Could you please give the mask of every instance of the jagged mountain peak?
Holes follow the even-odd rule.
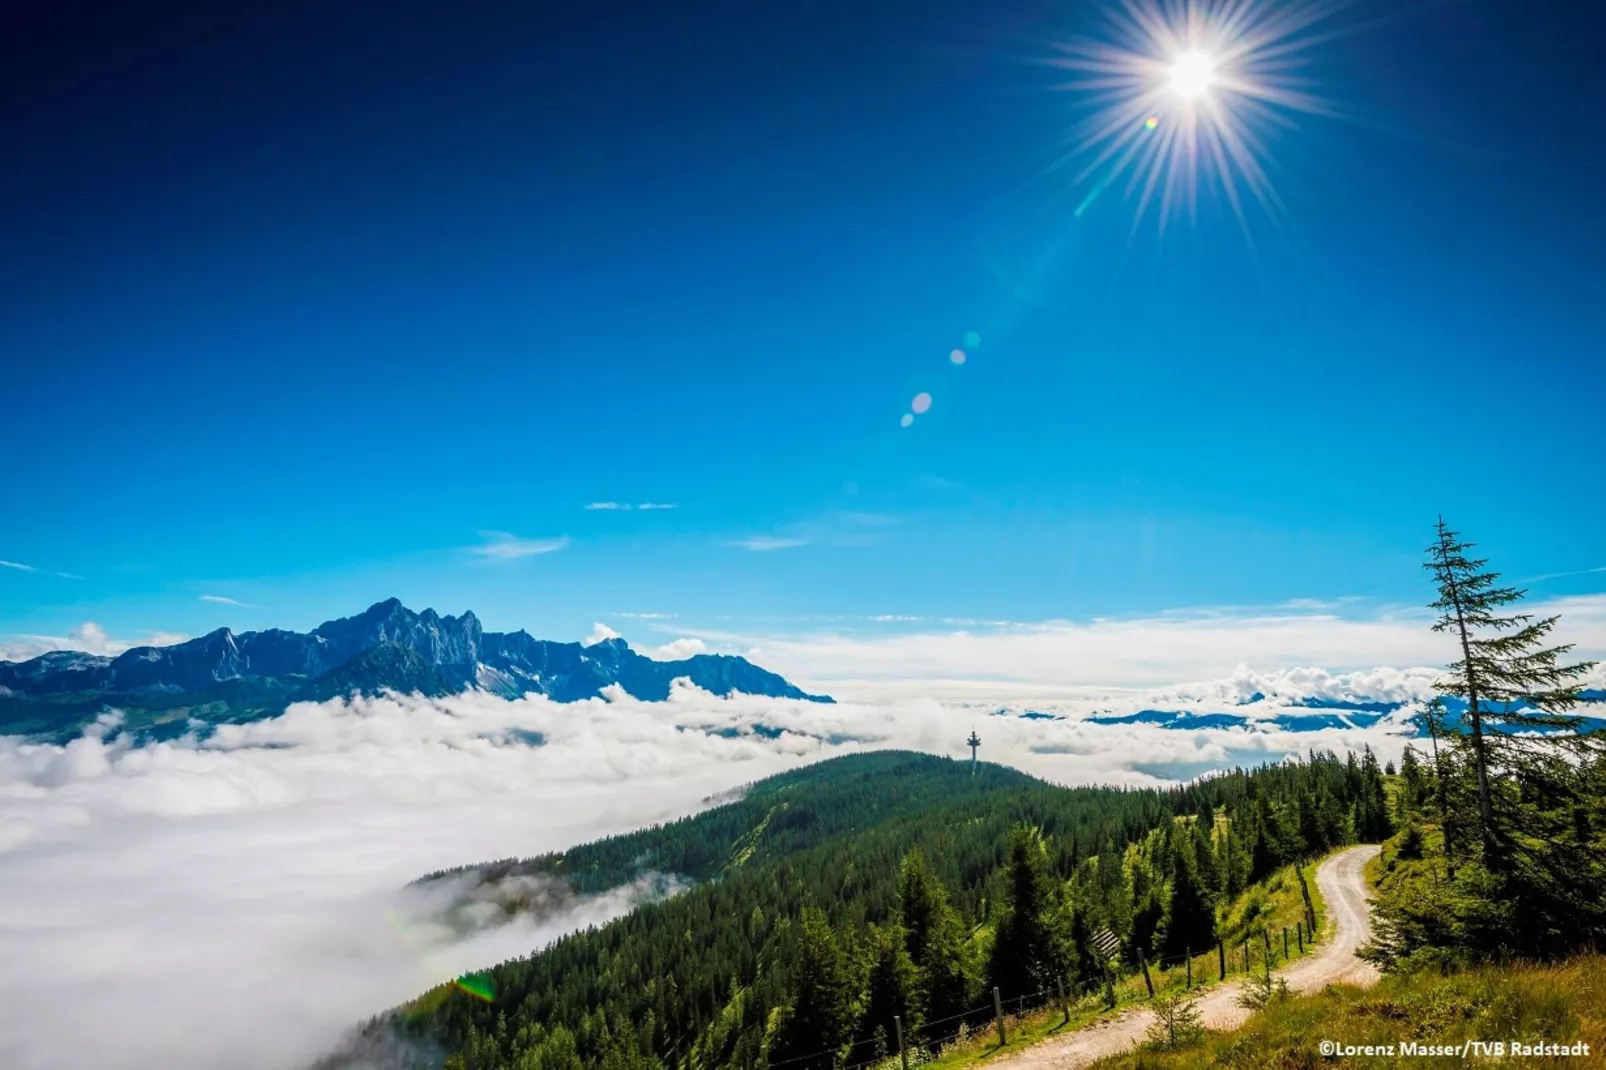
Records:
[[[616,636],[592,645],[534,639],[527,631],[487,632],[473,611],[443,616],[431,608],[414,613],[397,598],[388,598],[355,615],[326,621],[307,634],[280,629],[236,633],[226,627],[174,646],[133,648],[113,658],[58,651],[21,663],[0,662],[0,732],[66,732],[88,722],[105,709],[179,711],[220,720],[252,719],[277,713],[292,701],[389,690],[441,696],[474,687],[508,697],[540,694],[562,703],[596,697],[613,684],[640,700],[666,700],[674,679],[684,677],[700,688],[720,695],[749,694],[828,702],[735,655],[705,655],[667,662],[647,658]]]

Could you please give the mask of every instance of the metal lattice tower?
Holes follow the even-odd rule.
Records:
[[[974,729],[966,742],[970,747],[972,751],[972,770],[973,776],[977,772],[978,766],[978,761],[977,752],[981,742]]]

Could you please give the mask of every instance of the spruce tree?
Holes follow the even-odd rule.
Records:
[[[1009,858],[1006,866],[1007,900],[1003,916],[998,920],[988,968],[988,982],[1006,996],[1019,996],[1037,992],[1053,980],[1058,958],[1048,916],[1051,905],[1050,887],[1044,871],[1044,850],[1036,829],[1017,825],[1011,837]]]
[[[1104,972],[1102,957],[1093,944],[1093,928],[1086,909],[1078,904],[1072,911],[1070,925],[1070,941],[1073,965],[1078,983],[1087,984],[1098,980]]]
[[[1498,835],[1491,786],[1491,777],[1523,767],[1533,774],[1551,771],[1548,757],[1563,749],[1598,754],[1599,738],[1576,732],[1582,722],[1563,714],[1580,700],[1581,680],[1594,663],[1564,663],[1572,645],[1545,645],[1558,618],[1498,612],[1526,595],[1521,589],[1500,585],[1500,574],[1487,568],[1487,560],[1467,556],[1474,544],[1464,542],[1439,518],[1425,568],[1434,576],[1439,596],[1429,605],[1439,613],[1432,630],[1452,634],[1461,655],[1435,687],[1440,694],[1466,702],[1477,788],[1480,838],[1486,853],[1492,856]]]
[[[954,1018],[974,1006],[972,973],[967,969],[965,950],[965,936],[956,913],[945,906],[939,915],[939,921],[932,928],[921,959],[917,962],[921,1003],[921,1016],[924,1021],[945,1023],[940,1027],[939,1035],[957,1030],[959,1023]]]
[[[970,1007],[971,975],[967,972],[964,954],[964,935],[957,915],[950,905],[946,889],[930,868],[923,854],[917,850],[909,852],[901,862],[899,874],[899,906],[902,922],[901,932],[908,959],[916,968],[916,989],[920,1018],[929,1021],[946,1020]],[[958,1027],[956,1022],[943,1027],[950,1031]]]
[[[1196,820],[1193,824],[1192,833],[1192,856],[1197,879],[1209,898],[1214,899],[1222,891],[1222,874],[1218,863],[1211,832],[1213,826]]]
[[[1249,883],[1256,883],[1270,876],[1281,865],[1281,860],[1270,837],[1270,832],[1266,823],[1257,823],[1254,840],[1251,849],[1251,862],[1249,874]]]
[[[1425,780],[1415,749],[1407,743],[1400,764],[1401,789],[1400,796],[1400,811],[1403,816],[1420,807],[1424,800]]]
[[[1250,860],[1245,848],[1239,820],[1234,819],[1228,826],[1218,841],[1218,868],[1222,877],[1222,892],[1229,899],[1234,898],[1243,891],[1247,884],[1250,870]]]
[[[798,1058],[826,1049],[833,1052],[846,1047],[852,1041],[859,1010],[859,992],[853,964],[844,953],[822,910],[810,905],[803,910],[800,936],[797,947],[791,998],[772,1061],[798,1057],[797,1065],[811,1069],[832,1067],[837,1060],[831,1053],[807,1059]]]
[[[1128,964],[1134,967],[1138,966],[1138,951],[1152,958],[1155,950],[1155,939],[1165,918],[1165,903],[1160,890],[1156,888],[1147,893],[1133,912],[1129,937],[1125,946]]]
[[[1214,906],[1214,897],[1201,880],[1193,854],[1186,844],[1179,843],[1173,853],[1171,879],[1166,912],[1165,932],[1162,952],[1164,961],[1175,961],[1191,950],[1196,952],[1214,945],[1216,941]]]
[[[1434,773],[1433,787],[1434,801],[1442,834],[1447,876],[1453,879],[1461,838],[1458,834],[1458,818],[1451,808],[1449,799],[1454,770],[1450,742],[1446,737],[1448,715],[1442,698],[1436,697],[1426,704],[1422,712],[1413,718],[1416,724],[1429,735]]]
[[[903,857],[899,873],[899,908],[902,919],[907,952],[911,960],[918,963],[923,959],[934,928],[942,922],[947,903],[945,890],[929,866],[923,853],[914,849]]]
[[[908,953],[903,932],[897,928],[871,926],[868,940],[869,966],[860,1036],[860,1040],[871,1040],[878,1029],[888,1036],[895,1032],[893,1017],[901,1017],[905,1030],[912,1032],[920,1026],[918,981],[916,968]]]

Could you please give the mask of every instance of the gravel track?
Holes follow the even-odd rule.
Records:
[[[1355,952],[1371,938],[1371,922],[1363,866],[1381,849],[1374,844],[1347,849],[1326,859],[1317,869],[1316,881],[1326,902],[1328,938],[1315,952],[1276,972],[1297,993],[1313,992],[1335,983],[1365,986],[1376,982],[1379,975],[1375,967],[1356,958]],[[1088,1065],[1098,1059],[1126,1051],[1143,1040],[1156,1016],[1145,1008],[1134,1008],[1079,1030],[1047,1040],[987,1063],[991,1067],[1013,1070],[1061,1070]],[[1210,988],[1197,1002],[1205,1027],[1223,1031],[1235,1029],[1252,1013],[1236,1004],[1240,986],[1231,982]]]

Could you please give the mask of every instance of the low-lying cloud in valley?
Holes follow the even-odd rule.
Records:
[[[0,736],[0,1067],[39,1070],[92,1066],[106,1070],[303,1067],[360,1021],[459,973],[531,951],[572,927],[603,921],[664,888],[662,874],[600,898],[572,900],[533,890],[545,913],[481,928],[444,915],[404,886],[431,870],[551,850],[696,811],[713,795],[802,763],[864,748],[903,747],[963,758],[969,731],[980,732],[983,756],[1061,783],[1150,784],[1311,750],[1371,747],[1396,760],[1405,742],[1403,719],[1432,690],[1433,669],[1372,669],[1341,674],[1272,658],[1270,665],[1121,689],[1096,684],[1221,660],[1232,630],[1190,620],[1168,624],[1043,626],[1029,632],[893,637],[871,645],[889,667],[878,679],[847,639],[763,637],[763,665],[815,682],[839,677],[836,705],[744,696],[722,699],[679,685],[666,703],[639,702],[612,688],[607,699],[559,705],[539,696],[509,701],[478,692],[445,699],[387,697],[295,706],[280,717],[169,742],[136,743],[106,722],[63,747]],[[1141,722],[1098,723],[1147,710],[1226,712],[1236,721],[1193,728]],[[1311,707],[1365,701],[1389,707],[1374,721]],[[1414,620],[1408,627],[1372,622],[1369,641],[1392,643],[1424,629]],[[691,652],[722,637],[683,630],[663,652]],[[1585,645],[1597,645],[1598,605],[1572,616]],[[1393,664],[1433,664],[1435,646],[1402,646]],[[1295,653],[1316,639],[1302,635],[1280,647]],[[925,671],[945,682],[904,683]]]

